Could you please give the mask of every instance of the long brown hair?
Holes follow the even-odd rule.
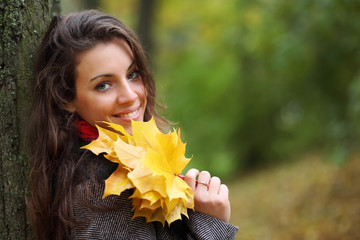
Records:
[[[135,63],[138,67],[147,92],[147,104],[144,118],[145,122],[153,116],[160,129],[167,126],[167,121],[160,117],[155,110],[156,103],[155,98],[155,84],[147,63],[145,54],[134,33],[120,21],[112,16],[95,10],[89,10],[64,16],[57,16],[53,18],[42,41],[35,69],[33,88],[33,113],[31,121],[30,148],[32,155],[32,168],[30,176],[29,187],[31,192],[27,200],[29,216],[38,239],[64,239],[70,237],[70,228],[74,223],[74,214],[71,207],[74,202],[74,189],[77,184],[85,179],[78,175],[79,163],[79,155],[74,154],[73,147],[77,141],[76,130],[74,126],[73,113],[67,111],[67,106],[74,100],[76,92],[75,85],[75,76],[76,56],[80,53],[92,48],[100,43],[110,41],[115,38],[120,38],[126,41],[132,51]]]

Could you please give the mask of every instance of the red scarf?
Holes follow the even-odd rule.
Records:
[[[84,140],[87,141],[92,141],[98,138],[98,133],[97,129],[85,121],[81,119],[77,119],[76,121],[75,119],[75,125],[78,131],[78,136]]]

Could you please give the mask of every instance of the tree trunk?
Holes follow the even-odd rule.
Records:
[[[84,9],[97,9],[99,6],[99,0],[83,0],[82,3],[84,7]]]
[[[152,32],[152,24],[154,21],[153,16],[154,18],[154,12],[155,8],[156,0],[141,0],[139,6],[139,20],[137,29],[137,33],[142,44],[146,52],[151,52],[153,47],[151,34]]]
[[[0,118],[0,219],[0,239],[31,239],[31,234],[26,216],[26,208],[24,198],[28,172],[28,160],[24,146],[24,134],[30,111],[29,100],[29,82],[32,75],[33,66],[38,44],[43,33],[50,20],[51,16],[59,11],[59,0],[0,0]]]

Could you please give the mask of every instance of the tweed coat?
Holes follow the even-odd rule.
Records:
[[[133,240],[142,239],[160,239],[164,240],[177,239],[207,239],[211,240],[220,239],[218,240],[235,239],[238,227],[222,221],[218,219],[192,210],[188,210],[188,214],[189,218],[183,217],[183,219],[173,222],[169,227],[166,222],[164,226],[159,222],[152,222],[146,223],[145,217],[137,217],[132,219],[133,214],[132,209],[132,203],[130,197],[133,190],[126,190],[120,196],[112,195],[102,199],[104,184],[103,180],[98,187],[92,187],[93,197],[88,204],[77,201],[73,207],[76,219],[80,222],[72,228],[71,233],[73,239],[90,239],[88,240],[97,239],[111,240],[120,239]],[[99,174],[100,178],[105,179],[117,168],[114,164],[102,157],[97,157],[100,163],[99,168]],[[93,206],[105,206],[112,210],[104,211],[97,211]],[[78,190],[81,196],[84,192],[82,186],[78,186]]]

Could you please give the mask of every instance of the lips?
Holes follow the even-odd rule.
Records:
[[[114,116],[120,118],[125,119],[130,119],[128,120],[136,118],[139,116],[139,108],[135,110],[134,111],[121,114],[118,114]]]
[[[131,118],[135,116],[136,116],[136,114],[140,111],[138,109],[132,112],[121,115],[120,116],[120,117]]]

